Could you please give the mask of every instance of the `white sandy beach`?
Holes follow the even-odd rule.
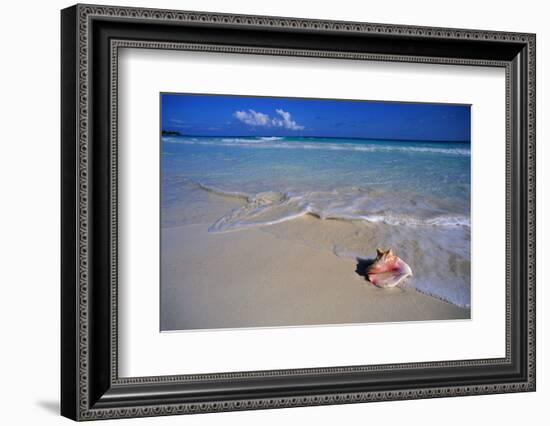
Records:
[[[208,233],[208,224],[193,224],[161,229],[162,247],[161,330],[212,329],[246,327],[264,327],[455,319],[470,318],[470,311],[421,293],[411,288],[379,289],[366,280],[356,259],[335,256],[330,250],[313,247],[305,237],[302,242],[298,230],[330,240],[330,234],[346,232],[345,223],[334,221],[324,221],[308,216],[273,226],[254,228],[224,233]],[[281,238],[285,234],[292,233],[296,238]],[[217,202],[228,202],[212,195]]]

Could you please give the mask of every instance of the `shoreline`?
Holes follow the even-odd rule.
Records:
[[[238,328],[264,328],[298,326],[344,325],[387,322],[426,321],[470,318],[470,308],[463,308],[408,287],[391,289],[379,289],[366,280],[358,271],[359,262],[351,258],[340,257],[325,248],[308,243],[308,234],[313,233],[319,239],[329,239],[333,232],[350,232],[346,224],[322,221],[307,215],[294,220],[275,225],[221,233],[208,233],[209,224],[191,224],[161,228],[161,331],[173,331]],[[218,197],[212,196],[211,201],[215,204]]]

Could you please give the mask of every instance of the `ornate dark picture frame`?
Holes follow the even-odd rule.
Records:
[[[378,401],[528,391],[535,391],[535,34],[531,34],[346,22],[83,5],[76,5],[61,12],[62,88],[62,182],[61,395],[61,414],[75,420],[84,420]],[[502,67],[506,72],[506,150],[506,309],[506,354],[505,358],[365,366],[329,366],[325,368],[177,376],[119,378],[117,359],[117,54],[120,47],[210,51],[272,55],[290,55],[377,61],[417,62]]]

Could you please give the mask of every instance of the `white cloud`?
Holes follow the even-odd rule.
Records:
[[[304,126],[298,125],[292,118],[290,113],[285,111],[281,109],[277,109],[276,112],[281,118],[273,118],[272,121],[273,125],[276,126],[282,127],[293,130],[300,130],[304,128]]]
[[[249,125],[254,126],[268,126],[270,122],[270,117],[266,114],[264,114],[250,109],[247,111],[235,111],[234,116],[239,120]]]
[[[240,121],[251,126],[280,127],[292,130],[299,130],[304,129],[304,126],[297,124],[296,121],[292,120],[291,114],[281,109],[277,109],[276,113],[278,116],[271,118],[269,115],[250,109],[247,111],[235,111],[233,115]]]

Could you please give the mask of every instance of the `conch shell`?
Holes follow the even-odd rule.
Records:
[[[404,261],[394,254],[391,249],[385,250],[377,249],[377,256],[374,262],[367,268],[366,273],[369,281],[376,286],[383,288],[391,288],[396,286],[406,278],[412,275],[412,270]]]

